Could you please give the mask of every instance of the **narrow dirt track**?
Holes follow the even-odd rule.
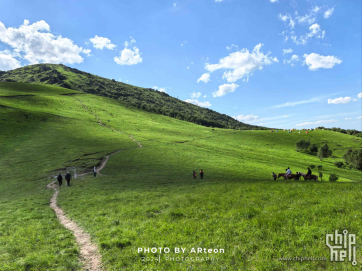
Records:
[[[102,266],[101,257],[97,246],[91,242],[91,238],[89,234],[79,227],[75,222],[70,219],[65,215],[63,210],[57,205],[57,197],[59,193],[58,186],[56,183],[58,181],[53,181],[47,185],[47,189],[53,189],[55,192],[51,199],[50,206],[55,212],[61,224],[65,226],[68,230],[72,231],[80,248],[80,259],[84,266],[84,270],[89,271],[96,271],[103,270]],[[100,174],[100,172],[106,165],[108,161],[110,156],[118,153],[123,150],[118,150],[103,157],[100,165],[97,170],[97,173]],[[120,133],[124,134],[124,132],[108,127],[104,124],[103,124],[99,118],[95,113],[91,112],[98,120],[98,124],[106,128],[111,129]],[[130,135],[130,139],[131,139],[139,145],[135,149],[143,147],[140,143],[134,139],[132,135]],[[87,107],[78,99],[74,98],[79,101],[84,108],[84,109],[88,111]],[[77,175],[80,176],[88,174],[89,173],[85,173]]]

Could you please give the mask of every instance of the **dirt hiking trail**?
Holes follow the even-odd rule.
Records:
[[[91,242],[91,236],[87,233],[73,221],[66,216],[61,208],[57,204],[57,197],[59,193],[58,186],[56,183],[58,181],[53,181],[47,185],[47,189],[53,189],[55,192],[52,197],[50,202],[50,206],[55,212],[61,224],[66,228],[71,231],[75,237],[76,241],[80,248],[80,260],[83,264],[84,268],[83,269],[87,271],[96,271],[105,270],[102,266],[101,257],[97,245]],[[121,149],[107,155],[102,158],[101,163],[97,169],[97,173],[100,174],[100,172],[106,165],[108,161],[110,156],[118,153],[122,151]],[[124,134],[124,132],[109,127],[102,123],[98,116],[94,113],[88,110],[86,106],[79,99],[72,97],[79,101],[84,108],[86,110],[90,112],[97,118],[98,124],[106,128],[111,129],[120,133]],[[142,147],[141,143],[135,140],[131,134],[130,138],[139,145],[135,149]],[[90,172],[84,173],[77,175],[80,176],[85,175],[91,173]]]

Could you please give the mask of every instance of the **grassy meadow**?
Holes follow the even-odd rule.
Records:
[[[131,108],[119,101],[53,86],[16,83],[0,83],[0,171],[2,175],[0,186],[0,270],[81,270],[82,266],[78,260],[79,248],[72,234],[59,223],[49,204],[52,192],[45,187],[58,172],[77,169],[78,174],[98,164],[102,156],[117,150],[123,150],[110,157],[107,165],[95,179],[91,174],[72,180],[72,187],[61,187],[58,203],[68,216],[90,233],[94,242],[99,246],[105,270],[361,270],[361,239],[362,235],[361,224],[362,213],[361,186],[361,171],[338,168],[332,164],[339,161],[348,147],[362,148],[362,138],[329,131],[316,130],[308,134],[261,131],[240,131],[207,127]],[[331,263],[329,250],[325,243],[325,233],[333,233],[335,229],[346,230],[357,235],[357,268],[348,263]],[[283,172],[288,165],[293,172],[306,170],[309,165],[323,165],[323,182],[272,180],[271,172]],[[334,158],[320,160],[312,153],[296,152],[295,143],[301,139],[310,139],[312,144],[320,146],[325,143],[332,149]],[[171,253],[138,253],[138,247],[170,247]],[[279,257],[326,257],[328,261],[278,261]],[[223,254],[193,254],[189,251],[193,248],[225,249]],[[209,261],[169,261],[166,257],[208,257]],[[193,180],[192,171],[205,171],[204,179]],[[338,174],[339,180],[335,183],[327,182],[330,173]],[[184,254],[173,253],[175,247],[187,248]],[[143,145],[141,149],[129,138],[130,134]],[[92,113],[96,114],[107,127],[100,126]],[[77,99],[87,106],[87,112]],[[312,172],[318,174],[316,167]]]

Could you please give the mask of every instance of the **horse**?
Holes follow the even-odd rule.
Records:
[[[308,179],[307,174],[300,172],[299,171],[299,175],[303,176],[304,180],[311,180],[318,181],[318,176],[316,175],[310,175]]]
[[[282,175],[285,180],[290,179],[299,180],[299,179],[301,175],[297,173],[298,174],[292,174],[288,175],[288,178],[286,178],[286,173],[279,173],[277,178],[281,177]]]

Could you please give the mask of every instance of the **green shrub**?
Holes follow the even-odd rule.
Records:
[[[320,172],[323,168],[323,166],[322,165],[318,165],[317,167]]]
[[[309,148],[310,144],[310,140],[308,139],[307,141],[303,139],[302,139],[296,143],[297,152],[300,149],[305,150]]]
[[[316,144],[312,144],[309,148],[311,152],[318,152],[318,146]]]
[[[349,149],[343,156],[344,161],[345,159],[346,164],[352,165],[355,168],[359,170],[362,170],[362,149],[356,150],[358,149]]]
[[[329,182],[336,182],[338,180],[338,176],[336,174],[332,173],[333,174],[330,174],[329,178]]]
[[[333,164],[339,168],[340,168],[345,164],[342,162],[336,162]]]
[[[326,144],[320,148],[317,155],[320,160],[322,161],[323,158],[326,158],[332,155],[332,151],[330,150],[329,149],[328,145]]]
[[[312,169],[316,168],[315,167],[315,165],[310,165],[309,167]]]

